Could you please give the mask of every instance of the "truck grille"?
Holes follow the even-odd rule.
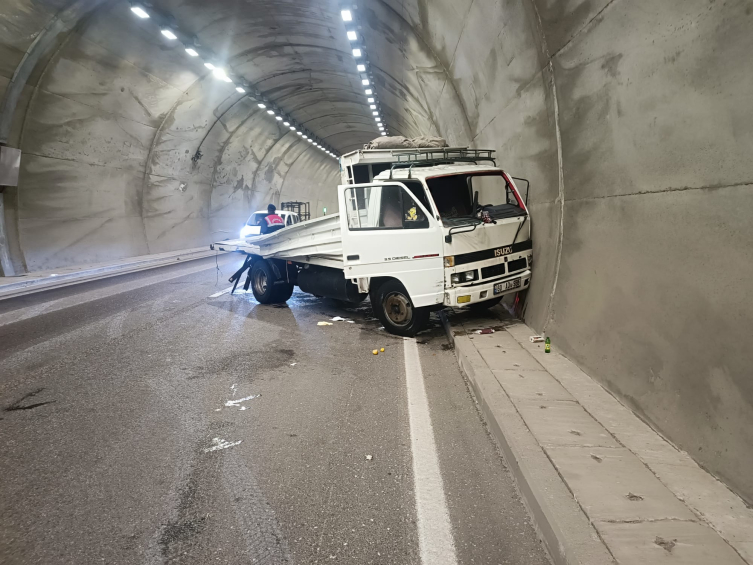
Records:
[[[492,278],[493,277],[503,275],[505,272],[505,263],[499,264],[484,268],[481,269],[482,279]]]
[[[526,257],[508,262],[508,272],[511,273],[522,270],[526,269],[527,265]]]

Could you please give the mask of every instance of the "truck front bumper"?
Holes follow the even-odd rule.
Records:
[[[517,274],[490,282],[472,286],[462,286],[450,288],[445,291],[444,305],[453,307],[464,306],[489,300],[520,291],[528,288],[530,284],[531,274],[530,269]],[[495,286],[502,283],[503,288],[507,282],[515,281],[516,279],[520,279],[520,286],[502,291],[496,294],[494,292]]]

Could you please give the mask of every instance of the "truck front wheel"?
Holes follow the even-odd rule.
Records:
[[[415,307],[407,292],[401,283],[395,280],[389,280],[380,286],[373,292],[371,297],[372,305],[375,315],[382,323],[387,331],[393,334],[405,337],[413,337],[424,328],[429,319],[430,311],[427,307],[419,308]]]

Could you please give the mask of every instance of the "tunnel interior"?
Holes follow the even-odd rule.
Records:
[[[202,246],[238,231],[253,210],[291,200],[310,202],[314,218],[337,209],[338,155],[357,149],[381,134],[364,89],[370,89],[387,134],[405,136],[438,135],[454,145],[496,149],[500,167],[529,180],[535,266],[525,312],[526,323],[552,337],[561,349],[638,414],[750,502],[753,498],[753,381],[749,376],[753,355],[744,342],[753,319],[753,306],[747,290],[753,277],[753,171],[752,50],[753,4],[744,0],[361,0],[157,0],[145,5],[120,0],[7,0],[0,11],[0,142],[22,150],[19,184],[3,190],[4,275],[9,275]],[[355,31],[366,70],[360,72],[347,31]],[[219,64],[237,81],[228,84],[203,63]],[[138,18],[132,7],[141,5],[152,17]],[[352,10],[353,21],[344,23],[341,11]],[[192,57],[184,49],[194,46],[202,56]],[[161,34],[163,28],[174,30],[176,40]]]

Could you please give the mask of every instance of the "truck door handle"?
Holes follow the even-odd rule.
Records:
[[[348,261],[353,261],[360,260],[360,255],[350,255],[346,257]]]

